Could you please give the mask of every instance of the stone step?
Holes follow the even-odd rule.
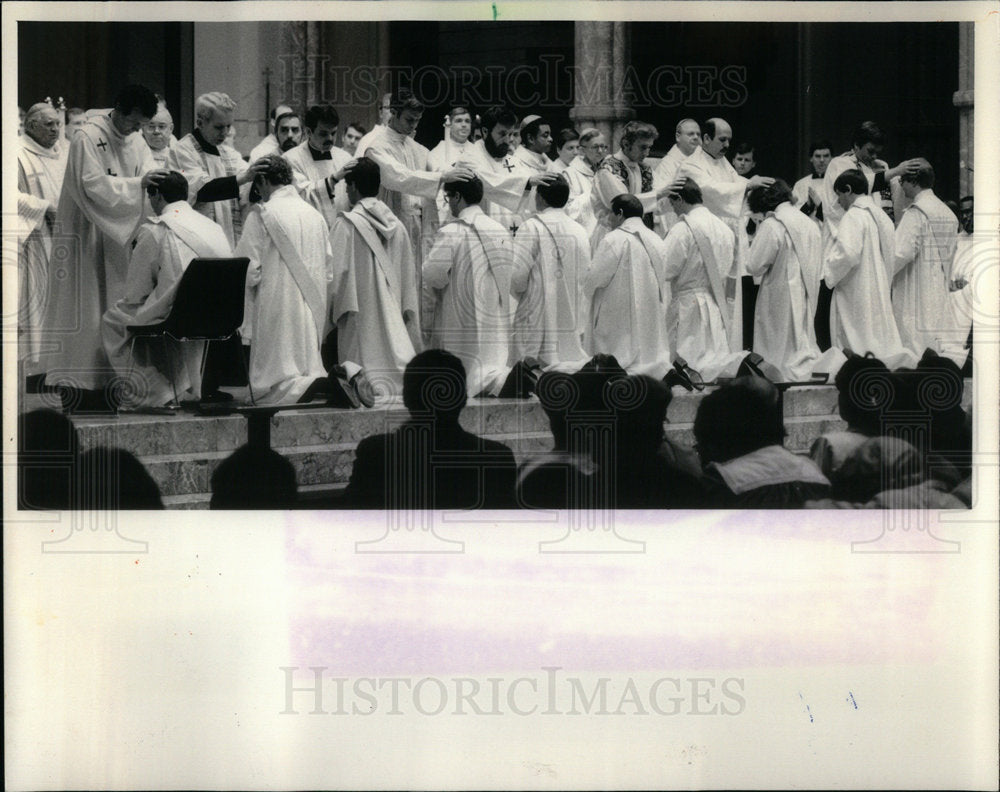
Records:
[[[127,414],[112,417],[74,416],[84,449],[104,445],[128,449],[143,462],[160,487],[166,507],[179,509],[208,508],[211,476],[217,465],[247,440],[247,420],[239,415],[208,417],[184,413],[168,416]],[[281,411],[271,421],[271,447],[289,459],[296,468],[302,500],[322,500],[343,489],[349,479],[357,443],[366,436],[392,430],[408,418],[403,405],[396,403],[368,410],[318,409]],[[539,402],[535,398],[528,400],[472,399],[463,412],[461,422],[466,430],[508,444],[520,462],[529,454],[551,448],[550,424]],[[784,392],[786,448],[804,453],[819,434],[845,428],[837,412],[837,392],[833,386],[804,386]],[[699,401],[705,395],[676,388],[667,414],[666,435],[675,442],[687,446],[693,445],[693,423]],[[45,405],[33,403],[30,394],[23,403],[26,410]],[[971,388],[967,382],[965,405],[971,401]]]
[[[106,444],[124,448],[140,457],[178,453],[204,453],[233,450],[247,441],[246,419],[238,415],[211,417],[182,413],[177,415],[122,414],[114,417],[79,416],[74,418],[84,449]],[[271,444],[276,448],[319,445],[355,444],[363,437],[391,430],[407,419],[407,412],[399,403],[367,410],[319,409],[281,411],[271,421]],[[462,415],[462,424],[469,432],[489,436],[548,430],[548,419],[537,399],[522,400],[472,399]],[[828,386],[809,386],[791,389],[785,393],[785,415],[789,417],[836,415],[836,390]],[[667,416],[669,424],[685,424],[693,422],[701,395],[676,388]]]

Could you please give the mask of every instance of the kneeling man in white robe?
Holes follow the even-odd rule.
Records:
[[[337,328],[338,359],[350,380],[362,369],[379,397],[401,396],[403,370],[420,348],[419,301],[411,243],[405,227],[388,206],[377,198],[381,184],[379,165],[363,156],[345,176],[347,196],[353,207],[338,217],[331,230],[331,247],[338,253],[333,262],[333,279],[330,292],[330,320]]]
[[[294,185],[291,165],[279,155],[269,155],[257,161],[262,171],[253,180],[262,198],[261,208],[249,215],[235,255],[250,257],[247,284],[252,311],[253,338],[250,361],[250,381],[257,404],[295,403],[316,380],[326,376],[320,353],[321,338],[326,324],[328,287],[332,276],[329,232],[324,217],[300,196]]]
[[[467,372],[467,391],[470,396],[499,395],[512,368],[508,364],[511,329],[510,287],[513,264],[512,240],[508,231],[482,211],[483,183],[475,176],[472,180],[448,182],[444,185],[450,211],[455,220],[442,226],[423,264],[423,300],[429,348],[441,348],[453,353],[460,359]]]
[[[629,374],[663,378],[671,367],[671,355],[667,336],[666,313],[669,302],[669,288],[666,282],[667,256],[662,239],[642,223],[644,204],[635,195],[621,194],[611,200],[610,213],[611,230],[600,240],[586,277],[585,291],[591,298],[591,318],[588,326],[587,347],[592,354],[611,354]]]
[[[182,276],[193,258],[228,258],[232,252],[225,233],[219,225],[195,210],[187,202],[189,184],[180,173],[170,172],[157,185],[146,188],[150,203],[157,217],[140,228],[130,258],[124,296],[103,315],[102,337],[106,353],[117,374],[130,378],[130,392],[123,406],[159,408],[173,402],[175,395],[198,399],[201,387],[201,368],[205,350],[204,341],[179,342],[168,339],[165,347],[158,339],[139,339],[132,350],[132,342],[126,327],[130,325],[151,325],[165,320],[170,314]]]
[[[679,219],[664,239],[667,260],[666,275],[672,287],[672,299],[667,316],[668,334],[675,344],[677,354],[707,382],[722,376],[734,377],[746,352],[733,344],[734,335],[730,330],[735,314],[728,289],[735,289],[737,264],[735,259],[736,237],[730,226],[703,206],[701,189],[693,180],[687,179],[683,186],[669,194],[670,206]]]
[[[753,244],[750,248],[747,268],[748,274],[760,280],[760,290],[757,296],[754,321],[753,350],[778,369],[785,382],[809,381],[820,351],[816,343],[813,317],[817,306],[822,258],[822,236],[818,226],[810,217],[794,207],[792,191],[782,179],[776,179],[772,186],[755,187],[748,195],[749,209],[759,223]]]
[[[590,262],[589,238],[583,227],[564,212],[570,193],[569,182],[560,173],[551,184],[538,186],[535,198],[536,211],[519,230],[514,240],[514,266],[510,293],[519,300],[515,312],[511,364],[531,357],[546,371],[575,372],[589,360],[582,346],[589,308],[584,298],[583,284]]]
[[[850,350],[861,355],[871,352],[891,369],[915,364],[916,359],[904,350],[893,313],[890,292],[891,269],[894,255],[894,229],[892,221],[868,194],[869,181],[859,169],[843,171],[835,180],[834,187],[838,202],[844,213],[837,228],[832,246],[824,265],[823,278],[833,292],[831,307],[831,337],[833,346]]]

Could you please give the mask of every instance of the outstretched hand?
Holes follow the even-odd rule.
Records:
[[[552,173],[545,173],[541,174],[537,174],[529,177],[528,183],[529,187],[547,186],[554,182],[558,178],[558,174]]]

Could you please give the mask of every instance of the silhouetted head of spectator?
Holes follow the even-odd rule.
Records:
[[[48,409],[40,409],[19,415],[18,484],[18,507],[24,509],[64,509],[73,507],[72,488],[78,456],[79,442],[78,433],[71,421],[61,413]]]
[[[297,483],[295,470],[290,461],[273,450],[243,445],[216,467],[211,480],[212,495],[210,509],[285,509],[294,507],[297,497]]]
[[[838,406],[840,415],[851,430],[870,436],[877,436],[882,432],[884,424],[884,413],[891,408],[898,396],[896,382],[883,362],[873,357],[855,355],[848,358],[835,376],[835,382],[838,392]]]
[[[466,403],[466,372],[462,362],[454,355],[441,349],[432,349],[417,354],[406,367],[403,378],[403,402],[413,418],[432,418],[437,424],[457,424],[459,416]]]
[[[671,397],[671,392],[662,382],[647,376],[630,376],[609,382],[605,387],[605,398],[616,418],[617,442],[616,457],[619,470],[644,464],[659,448],[663,440],[666,413]]]
[[[80,489],[78,500],[80,508],[96,510],[163,509],[160,489],[141,462],[130,452],[117,448],[100,447],[89,450],[80,456],[78,481]]]
[[[694,432],[699,456],[704,467],[712,462],[724,462],[771,445],[782,445],[785,433],[780,397],[777,388],[766,379],[753,376],[737,378],[704,397],[698,407],[694,424]]]
[[[592,362],[573,375],[559,372],[547,372],[540,377],[536,389],[536,393],[548,417],[556,449],[581,453],[592,457],[596,455],[595,439],[607,431],[615,419],[606,395],[606,387],[609,383],[625,378],[626,374],[616,363],[612,366]]]

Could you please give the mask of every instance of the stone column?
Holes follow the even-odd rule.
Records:
[[[283,95],[286,100],[300,107],[307,107],[323,100],[326,91],[325,80],[325,66],[330,57],[323,54],[321,22],[304,22],[286,21],[281,23],[281,53],[280,58],[283,67],[278,84],[283,86]]]
[[[958,89],[953,95],[953,103],[959,110],[959,183],[960,197],[972,194],[974,185],[974,74],[975,56],[974,45],[975,31],[973,22],[961,22],[959,26],[959,62]]]
[[[630,28],[627,22],[579,22],[575,23],[574,107],[570,111],[570,117],[578,128],[595,127],[603,133],[612,152],[617,151],[617,142],[625,123],[635,118],[635,113],[629,105],[624,95],[625,70],[629,64]]]

